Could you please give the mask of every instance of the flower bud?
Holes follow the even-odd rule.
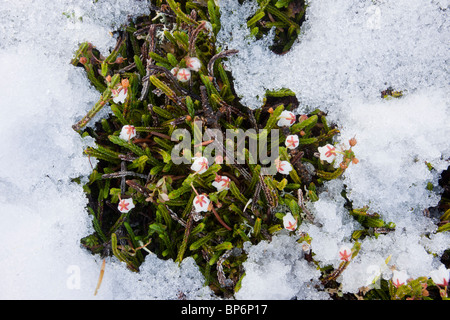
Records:
[[[301,122],[308,119],[308,116],[304,114],[302,115],[300,115],[299,120],[299,122]]]
[[[125,59],[122,57],[117,57],[115,61],[116,64],[120,64],[124,62]]]
[[[348,168],[348,166],[345,162],[341,162],[340,165],[339,165],[342,170],[344,170]]]
[[[123,88],[128,88],[129,86],[129,80],[127,79],[122,79],[121,84]]]

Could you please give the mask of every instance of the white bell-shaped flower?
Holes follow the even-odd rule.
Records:
[[[328,144],[326,145],[318,148],[318,150],[320,154],[320,160],[324,160],[330,163],[335,159],[337,154],[334,146],[330,144]]]
[[[123,140],[128,141],[135,137],[136,135],[136,130],[134,126],[132,125],[126,125],[122,127],[119,137]]]
[[[122,213],[126,213],[128,212],[135,207],[135,206],[133,202],[132,198],[128,198],[130,199],[121,199],[119,202],[118,206],[118,210]]]
[[[400,271],[394,270],[392,278],[392,282],[394,286],[398,288],[398,287],[407,283],[407,279],[409,278],[408,274],[404,271]]]
[[[280,115],[277,125],[280,127],[286,126],[288,127],[292,126],[295,122],[296,121],[296,117],[294,113],[290,112],[291,111],[284,110]]]
[[[195,210],[195,212],[199,213],[200,212],[207,212],[210,204],[210,201],[208,197],[204,194],[202,195],[198,195],[194,198],[193,203]]]
[[[285,144],[287,148],[292,149],[294,149],[298,147],[299,145],[299,139],[298,135],[288,135],[286,138]]]
[[[195,171],[196,173],[201,174],[205,172],[208,168],[209,167],[208,160],[206,157],[193,157],[193,161],[194,160],[191,166],[191,170]]]
[[[198,72],[199,71],[201,67],[201,63],[199,59],[195,57],[187,57],[186,60],[186,64],[187,68],[191,70],[192,71]]]
[[[283,222],[284,228],[290,231],[295,231],[297,227],[297,221],[293,216],[291,213],[287,213],[283,218]]]
[[[179,69],[176,76],[179,81],[181,82],[185,82],[189,81],[191,77],[191,73],[189,69],[185,68],[180,68],[182,69]]]
[[[231,181],[229,177],[216,175],[215,181],[211,184],[215,187],[216,187],[217,191],[229,190],[230,181]]]
[[[449,284],[450,269],[446,269],[444,265],[441,265],[439,269],[431,271],[430,274],[430,276],[433,281],[436,285],[443,286],[448,286]]]
[[[119,103],[124,103],[127,97],[127,88],[122,87],[118,87],[120,88],[111,91],[114,103],[118,104]]]
[[[179,69],[179,67],[175,67],[170,70],[170,71],[173,76],[176,77],[178,73]]]
[[[282,174],[288,175],[293,168],[291,164],[287,161],[285,161],[275,160],[275,164],[278,172]]]

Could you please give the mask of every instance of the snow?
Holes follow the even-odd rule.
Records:
[[[236,89],[244,104],[254,108],[260,106],[266,89],[290,88],[301,102],[299,114],[320,107],[342,129],[336,143],[346,143],[353,135],[359,140],[354,150],[360,162],[346,170],[342,181],[330,181],[320,190],[318,202],[307,204],[321,227],[304,222],[295,234],[279,233],[270,243],[265,241],[253,246],[247,244],[246,275],[236,299],[326,299],[328,295],[317,289],[320,272],[303,258],[298,240],[299,232],[306,232],[312,237],[311,248],[320,264],[338,266],[338,250],[343,245],[350,245],[350,236],[359,226],[345,211],[340,193],[344,188],[355,207],[369,206],[371,212],[378,212],[384,220],[396,224],[395,232],[361,240],[361,251],[339,278],[344,292],[355,292],[366,283],[378,266],[387,280],[393,275],[384,262],[390,256],[389,265],[405,271],[412,277],[423,276],[440,266],[438,258],[450,244],[449,232],[434,234],[436,227],[433,219],[422,215],[423,210],[438,203],[441,190],[427,191],[426,186],[429,181],[436,186],[440,173],[449,166],[450,150],[450,116],[448,98],[449,1],[418,0],[378,1],[340,0],[333,1],[311,0],[301,37],[288,54],[278,56],[270,52],[271,34],[257,42],[250,38],[245,19],[257,9],[254,3],[246,2],[240,7],[237,0],[221,0],[222,30],[219,36],[224,45],[240,52],[229,60],[229,68],[235,77]],[[179,266],[172,261],[163,261],[149,254],[139,274],[132,273],[114,258],[107,259],[104,280],[97,296],[93,295],[103,261],[79,247],[80,238],[92,232],[82,188],[71,179],[88,174],[92,169],[88,159],[82,155],[82,148],[93,141],[83,140],[70,127],[90,109],[100,94],[89,85],[82,70],[69,63],[80,42],[90,41],[102,52],[107,52],[116,42],[110,32],[134,16],[149,12],[144,2],[136,0],[91,1],[67,0],[53,2],[4,0],[0,9],[0,116],[1,120],[0,197],[3,229],[0,238],[2,244],[0,294],[3,299],[174,299],[181,291],[190,299],[212,299],[211,291],[203,286],[204,279],[191,259],[187,259]],[[402,99],[380,100],[380,92],[390,86],[405,93]],[[428,170],[425,161],[431,164],[435,170]]]
[[[236,295],[236,299],[243,300],[275,300],[273,299],[286,300],[294,299],[303,300],[325,300],[329,298],[328,294],[316,290],[316,286],[321,287],[318,279],[320,272],[303,258],[302,250],[294,237],[284,234],[280,234],[272,239],[270,243],[266,241],[261,241],[258,245],[245,244],[244,248],[249,257],[244,264],[246,274],[242,281],[242,286]]]

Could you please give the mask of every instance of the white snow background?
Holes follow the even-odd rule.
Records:
[[[249,2],[240,7],[235,0],[222,0],[222,26],[220,38],[224,45],[241,52],[228,62],[244,104],[258,108],[266,89],[291,88],[301,102],[300,114],[318,107],[329,113],[329,120],[336,122],[341,130],[337,144],[356,136],[358,143],[354,150],[360,162],[347,170],[342,181],[329,182],[319,195],[320,200],[310,205],[310,210],[323,225],[321,229],[303,222],[299,230],[312,236],[312,249],[322,265],[339,263],[337,252],[341,244],[348,244],[352,231],[358,229],[358,224],[345,212],[340,194],[344,184],[356,208],[367,205],[384,219],[396,223],[396,231],[375,239],[362,240],[361,252],[340,277],[344,292],[355,292],[369,280],[374,266],[381,266],[390,254],[390,264],[408,272],[411,277],[425,276],[440,265],[439,257],[450,245],[449,233],[434,234],[436,218],[425,217],[421,211],[438,203],[439,191],[426,191],[428,181],[436,186],[440,173],[448,167],[450,154],[450,126],[448,61],[449,57],[449,1],[425,0],[368,1],[351,0],[311,0],[300,39],[287,55],[277,56],[269,51],[270,36],[258,42],[249,38],[245,20],[256,8]],[[2,229],[0,236],[0,299],[174,299],[181,290],[190,299],[213,299],[211,291],[203,286],[203,279],[192,259],[185,259],[180,267],[171,261],[163,261],[150,254],[137,275],[115,259],[107,259],[104,280],[97,296],[93,296],[102,261],[80,247],[79,240],[92,231],[82,187],[70,181],[74,178],[88,175],[92,170],[82,148],[91,141],[83,141],[71,126],[85,114],[99,98],[99,94],[88,82],[82,69],[71,66],[70,61],[80,42],[89,41],[106,54],[116,43],[110,32],[131,18],[149,12],[143,0],[102,0],[20,1],[0,0],[0,7],[0,151],[0,209]],[[299,236],[282,233],[271,242],[247,247],[246,276],[236,297],[242,299],[326,299],[328,295],[314,288],[320,273],[302,258],[296,240]],[[390,86],[405,92],[401,100],[380,100],[380,92]],[[431,163],[436,170],[428,171],[424,161]],[[382,273],[387,280],[391,275],[388,268]]]

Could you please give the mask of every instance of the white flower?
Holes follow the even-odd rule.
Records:
[[[189,81],[191,77],[191,73],[189,69],[185,68],[180,68],[176,76],[179,81],[181,82],[185,82]]]
[[[173,76],[176,77],[179,70],[179,67],[175,67],[170,70],[170,71]]]
[[[292,112],[288,111],[285,110],[284,112],[283,110],[277,123],[277,125],[280,127],[287,126],[289,127],[295,123],[296,119],[296,117]]]
[[[200,174],[204,173],[208,168],[208,159],[205,157],[193,157],[194,162],[193,163],[191,166],[191,170],[192,170]]]
[[[370,274],[366,280],[365,285],[363,286],[369,287],[378,283],[379,283],[381,275],[382,275],[382,268],[378,265],[369,265],[366,270],[366,272]]]
[[[210,202],[209,198],[205,195],[204,194],[202,195],[198,195],[194,198],[193,203],[193,204],[195,208],[195,212],[199,213],[200,212],[207,212]]]
[[[346,246],[342,246],[339,251],[339,253],[340,259],[347,262],[350,261],[352,253],[350,248]]]
[[[436,285],[443,286],[448,286],[449,282],[449,278],[450,270],[445,268],[444,264],[443,266],[442,264],[439,269],[431,271],[430,274],[430,276],[433,281]]]
[[[187,57],[186,60],[186,64],[187,68],[193,71],[197,72],[199,71],[201,67],[201,63],[199,59],[195,57]]]
[[[407,273],[403,271],[400,271],[394,270],[392,278],[392,282],[394,286],[398,288],[398,287],[407,283],[407,280],[409,277]]]
[[[119,137],[124,140],[127,141],[131,140],[132,138],[136,136],[136,130],[134,126],[130,125],[126,125],[122,127]]]
[[[127,213],[128,212],[135,207],[135,206],[133,202],[132,198],[128,198],[130,199],[121,199],[119,202],[118,206],[118,210],[123,213]]]
[[[287,213],[283,218],[283,222],[284,228],[290,231],[295,231],[295,230],[297,227],[297,221],[293,216],[291,213]]]
[[[318,148],[318,150],[320,154],[320,160],[325,160],[330,163],[334,160],[337,154],[336,151],[335,147],[330,144],[328,144],[326,145]]]
[[[291,164],[287,161],[285,161],[275,160],[275,164],[278,172],[284,174],[288,175],[291,170],[293,169]]]
[[[215,187],[216,187],[217,191],[229,190],[230,178],[226,176],[222,176],[216,175],[215,181],[211,184]]]
[[[122,87],[117,88],[119,89],[113,90],[112,89],[112,94],[114,103],[118,104],[119,103],[124,103],[125,100],[127,96],[127,89]]]
[[[122,79],[121,83],[114,88],[116,89],[111,90],[112,95],[114,103],[124,103],[124,102],[127,97],[129,84],[129,80],[127,79]]]
[[[288,135],[285,142],[286,147],[290,149],[294,149],[298,147],[299,143],[299,139],[298,135]]]

